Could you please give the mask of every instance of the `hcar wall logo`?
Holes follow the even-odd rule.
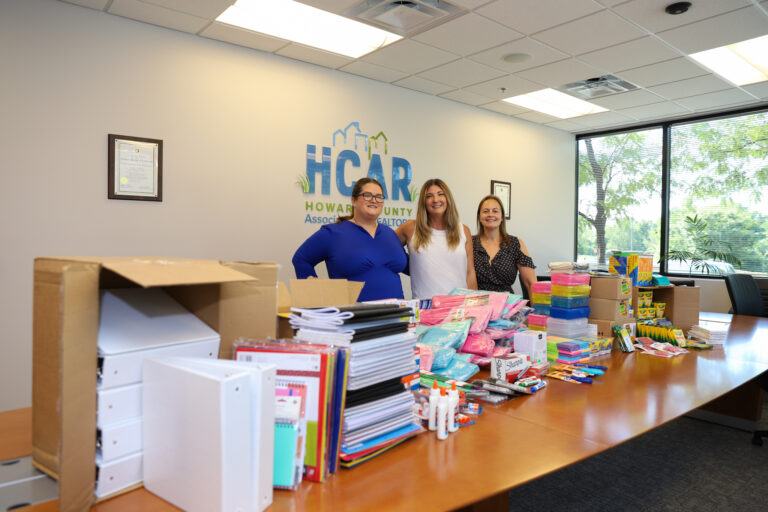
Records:
[[[343,129],[336,130],[332,136],[332,147],[322,146],[319,151],[314,144],[306,144],[306,172],[298,178],[297,182],[306,196],[316,195],[305,200],[305,223],[315,223],[326,224],[335,222],[338,216],[351,214],[352,207],[349,200],[332,201],[332,189],[344,198],[350,198],[356,180],[365,176],[373,178],[380,182],[386,199],[379,222],[395,228],[413,217],[414,203],[419,189],[411,185],[412,177],[412,166],[405,158],[389,155],[389,140],[382,130],[373,136],[362,133],[358,122],[351,122]]]

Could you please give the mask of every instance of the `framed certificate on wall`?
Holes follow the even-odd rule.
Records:
[[[511,218],[510,210],[511,196],[511,183],[501,181],[491,180],[491,193],[499,198],[503,207],[505,214],[505,219],[508,220]]]
[[[162,201],[162,140],[109,134],[108,139],[108,199],[119,199],[153,201]]]

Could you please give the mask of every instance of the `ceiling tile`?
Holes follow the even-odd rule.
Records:
[[[551,87],[555,87],[569,83],[585,79],[602,75],[604,73],[599,69],[573,59],[568,59],[562,61],[519,72],[517,76]]]
[[[62,0],[64,2],[99,10],[103,10],[106,5],[108,4],[109,0]]]
[[[489,3],[490,0],[450,0],[450,2],[458,6],[462,7],[466,9],[474,9],[485,4]]]
[[[558,120],[560,121],[551,122],[546,124],[547,126],[566,131],[573,132],[577,132],[584,129],[583,126],[570,120]]]
[[[680,99],[675,102],[688,108],[696,110],[712,109],[713,108],[747,102],[756,100],[748,94],[738,89],[734,89],[710,93]]]
[[[404,78],[408,74],[362,61],[355,61],[338,69],[338,70],[385,82],[391,82]]]
[[[660,62],[679,57],[679,53],[657,39],[649,36],[579,56],[579,59],[591,65],[614,72]]]
[[[688,59],[679,58],[646,66],[628,70],[617,73],[621,78],[640,86],[647,87],[681,80],[709,74],[709,72]]]
[[[466,86],[465,90],[491,98],[498,99],[502,99],[538,90],[543,86],[525,80],[512,75],[508,75],[467,87]]]
[[[364,61],[409,73],[415,73],[438,66],[459,58],[457,55],[411,40],[402,40],[360,58]]]
[[[614,11],[624,17],[631,20],[652,32],[657,32],[688,24],[741,8],[750,4],[750,0],[694,0],[692,6],[687,12],[676,15],[669,15],[664,10],[666,6],[670,4],[673,0],[634,0],[615,7]]]
[[[608,7],[614,6],[628,1],[629,0],[596,0],[598,3]]]
[[[263,51],[272,52],[290,43],[285,40],[261,34],[218,22],[214,22],[200,32],[201,36]]]
[[[228,7],[234,3],[233,0],[142,0],[143,2],[156,5],[177,11],[208,19],[214,19],[224,12]]]
[[[303,3],[329,12],[338,13],[342,13],[362,2],[359,0],[297,0]]]
[[[556,117],[541,113],[539,112],[531,111],[523,113],[519,114],[516,114],[515,117],[536,123],[547,123],[559,120]]]
[[[490,4],[477,9],[476,12],[525,34],[531,34],[573,20],[600,10],[602,8],[591,0],[517,0],[513,2],[506,0],[498,0]]]
[[[274,53],[276,54],[306,62],[334,69],[342,66],[353,61],[351,58],[302,45],[293,42]]]
[[[439,95],[445,98],[475,106],[487,102],[488,98],[468,91],[462,90],[457,90]]]
[[[759,83],[743,86],[741,88],[749,93],[761,98],[768,98],[768,82],[761,82]]]
[[[713,75],[707,75],[647,88],[652,92],[669,99],[674,99],[716,91],[729,89],[734,87]]]
[[[631,116],[624,115],[616,112],[604,112],[602,113],[594,114],[575,118],[576,122],[588,128],[594,128],[607,127],[622,124],[629,124],[636,120]]]
[[[664,102],[645,106],[622,109],[618,111],[620,113],[634,117],[641,120],[662,120],[668,116],[690,113],[690,110],[672,102]]]
[[[432,81],[415,76],[411,76],[395,82],[392,84],[395,85],[434,95],[450,91],[455,88],[454,87]]]
[[[190,33],[196,33],[209,23],[209,20],[186,14],[136,0],[114,0],[107,12],[117,15],[156,25]]]
[[[594,14],[536,34],[534,38],[567,53],[578,55],[641,37],[647,34],[609,11],[601,11]]]
[[[496,69],[465,59],[461,59],[418,74],[423,78],[458,87],[463,87],[485,81],[503,75],[504,73]]]
[[[659,33],[658,36],[682,51],[689,54],[745,40],[764,35],[768,33],[768,17],[762,11],[755,7],[747,7],[725,14]]]
[[[641,106],[665,101],[665,99],[644,89],[639,89],[633,91],[617,94],[607,96],[590,100],[593,103],[612,110]]]
[[[467,55],[491,48],[506,42],[523,37],[517,32],[476,14],[469,13],[414,36],[412,39],[461,55]]]
[[[489,103],[481,105],[479,106],[482,108],[500,113],[509,115],[513,115],[529,111],[527,109],[506,102],[498,101],[495,102]]]
[[[523,38],[473,55],[468,58],[482,63],[511,73],[514,72],[539,66],[568,58],[566,54],[553,49],[529,38]],[[524,53],[533,57],[528,61],[517,63],[510,63],[502,60],[503,57],[515,53]]]

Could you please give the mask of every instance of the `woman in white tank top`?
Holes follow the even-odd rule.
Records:
[[[473,258],[473,250],[469,228],[459,222],[458,213],[450,190],[441,179],[431,179],[423,184],[419,197],[416,218],[401,225],[396,231],[402,243],[408,247],[411,284],[413,298],[427,299],[437,295],[447,294],[455,288],[464,288],[477,289]]]

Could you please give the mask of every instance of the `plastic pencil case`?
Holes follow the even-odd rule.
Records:
[[[552,296],[551,301],[551,306],[561,308],[577,308],[590,306],[589,305],[590,298],[587,294],[583,296],[568,297],[556,296]]]
[[[531,330],[538,331],[546,331],[547,329],[547,327],[546,326],[538,325],[530,325],[527,327]]]
[[[567,286],[563,285],[556,285],[552,284],[552,296],[570,297],[583,296],[588,296],[590,292],[590,286],[588,285]]]
[[[534,304],[547,304],[547,305],[551,303],[551,295],[549,294],[540,293],[532,292],[531,302]]]
[[[547,321],[548,316],[544,315],[536,314],[529,314],[528,319],[528,323],[529,327],[533,325],[542,326],[546,327]]]
[[[533,311],[535,314],[549,316],[550,312],[550,308],[551,309],[549,304],[533,304],[532,307],[533,307]]]
[[[541,281],[532,283],[531,288],[531,292],[534,294],[551,294],[551,287],[552,283],[548,281]]]
[[[589,307],[567,308],[563,308],[552,306],[550,310],[550,316],[554,318],[561,319],[575,319],[579,318],[588,317],[590,312]]]
[[[590,275],[586,273],[570,274],[572,273],[551,273],[551,281],[552,285],[564,285],[568,286],[589,285],[590,281]]]
[[[582,317],[571,319],[565,319],[552,317],[550,316],[547,321],[547,326],[549,327],[560,328],[566,330],[585,327],[587,324],[587,317]]]

